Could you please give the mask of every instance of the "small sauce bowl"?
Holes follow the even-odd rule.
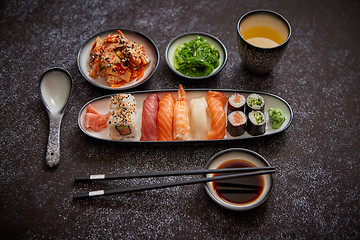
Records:
[[[214,182],[209,182],[205,184],[205,189],[209,196],[218,204],[223,207],[231,210],[240,211],[244,211],[253,209],[263,204],[270,196],[273,190],[274,183],[273,174],[267,174],[265,175],[257,175],[263,178],[263,189],[256,198],[251,201],[241,203],[237,203],[226,200],[223,196],[221,196],[215,188]],[[246,162],[257,167],[268,167],[270,166],[266,159],[255,152],[247,149],[237,148],[233,148],[231,149],[224,150],[214,155],[208,162],[205,167],[207,169],[214,169],[218,168],[225,163],[233,160],[237,160]],[[206,174],[206,177],[210,177],[214,176],[214,174]],[[241,182],[241,178],[238,178],[237,182]]]

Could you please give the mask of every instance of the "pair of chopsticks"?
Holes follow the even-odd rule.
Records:
[[[74,182],[79,182],[97,180],[106,180],[125,179],[136,178],[159,177],[170,176],[189,175],[193,175],[215,173],[236,173],[227,175],[211,177],[205,177],[182,181],[174,182],[162,183],[129,187],[114,189],[90,191],[91,192],[83,192],[77,193],[73,195],[73,199],[80,199],[98,196],[112,195],[117,194],[135,192],[147,190],[157,189],[178,186],[218,181],[251,176],[269,174],[275,173],[275,167],[251,167],[247,168],[232,168],[216,169],[194,170],[187,170],[173,171],[159,172],[137,173],[115,174],[98,174],[94,175],[78,176],[74,178]]]

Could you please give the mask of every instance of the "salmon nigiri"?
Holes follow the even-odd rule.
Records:
[[[174,110],[175,100],[173,96],[169,93],[168,92],[159,102],[159,106],[157,122],[158,128],[158,141],[170,141],[174,140],[173,137],[173,122]]]
[[[187,98],[186,93],[182,85],[180,83],[179,87],[177,100],[174,107],[174,114],[173,131],[173,135],[175,140],[189,140],[190,138],[190,128],[188,112]]]
[[[206,139],[208,140],[213,139],[223,139],[225,135],[226,121],[226,115],[224,107],[227,101],[227,98],[223,93],[214,91],[208,91],[206,98],[210,111],[211,119],[211,127]]]

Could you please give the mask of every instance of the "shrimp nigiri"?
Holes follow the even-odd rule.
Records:
[[[173,133],[174,140],[189,140],[190,138],[190,128],[188,112],[187,98],[186,93],[182,85],[180,84],[178,91],[178,95],[177,100],[175,104],[174,111]]]
[[[168,92],[159,102],[159,106],[157,122],[158,128],[158,141],[170,141],[174,140],[173,137],[173,122],[174,110],[175,100],[173,96],[169,93]]]
[[[210,110],[211,120],[211,127],[206,139],[210,140],[211,139],[223,139],[225,135],[226,121],[226,115],[224,107],[227,101],[226,97],[223,93],[214,91],[208,91],[206,98]]]

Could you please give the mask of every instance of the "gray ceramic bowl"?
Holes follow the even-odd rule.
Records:
[[[268,174],[266,175],[262,175],[264,178],[264,188],[262,192],[259,197],[255,200],[248,203],[233,203],[225,200],[218,195],[214,188],[213,182],[209,182],[205,184],[205,189],[209,196],[218,204],[223,207],[231,210],[240,211],[244,211],[253,209],[261,205],[268,199],[271,194],[273,190],[274,182],[273,175]],[[205,167],[207,169],[215,169],[223,163],[230,160],[235,159],[239,159],[247,161],[258,167],[265,167],[270,166],[266,159],[257,153],[247,149],[239,148],[233,148],[231,149],[223,150],[212,157],[208,162]],[[214,174],[207,174],[206,177],[212,177]]]
[[[203,79],[211,77],[215,75],[221,71],[225,65],[227,61],[227,51],[224,45],[220,40],[213,36],[209,34],[200,32],[189,32],[191,33],[186,33],[178,36],[172,40],[170,42],[167,46],[165,54],[166,56],[166,60],[167,64],[172,71],[178,75],[185,78],[192,79]],[[212,73],[206,76],[200,77],[193,77],[187,76],[181,73],[175,69],[174,64],[174,54],[177,47],[182,44],[196,38],[198,36],[199,36],[205,39],[209,43],[215,47],[215,49],[219,50],[220,52],[220,60],[219,66],[215,69],[214,69]]]

